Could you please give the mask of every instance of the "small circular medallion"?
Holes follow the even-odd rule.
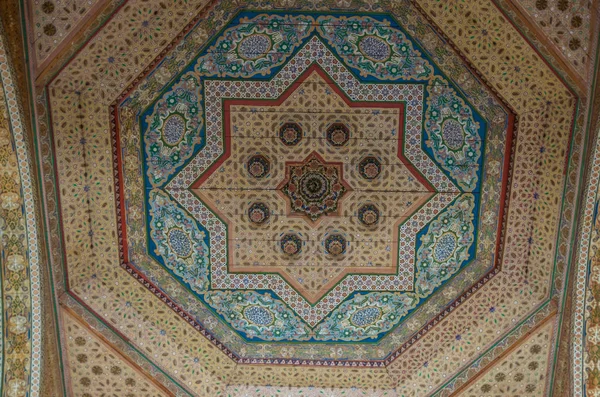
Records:
[[[377,307],[367,307],[357,311],[352,315],[350,320],[353,325],[357,327],[365,327],[370,325],[374,323],[381,317],[382,313],[381,309]]]
[[[302,137],[302,129],[299,124],[295,123],[285,123],[280,129],[279,136],[283,144],[287,146],[295,146],[301,141]]]
[[[174,146],[178,144],[183,138],[185,131],[185,119],[179,114],[175,113],[167,117],[167,118],[164,122],[162,130],[162,136],[165,143],[170,146]]]
[[[366,36],[360,40],[359,44],[359,48],[365,57],[377,62],[381,62],[386,60],[390,58],[391,53],[391,49],[389,45],[382,39],[378,37],[374,36]]]
[[[258,224],[262,224],[268,221],[270,214],[269,208],[265,204],[261,203],[253,203],[248,210],[248,214],[249,220],[253,223]]]
[[[56,26],[53,24],[46,24],[43,28],[43,32],[48,36],[53,36],[56,34],[57,30]]]
[[[264,156],[260,155],[255,155],[250,158],[247,163],[247,169],[251,176],[255,178],[262,178],[269,174],[270,170],[270,163],[268,159]]]
[[[454,252],[457,245],[457,241],[456,236],[450,233],[446,233],[437,239],[434,247],[433,252],[434,259],[438,262],[444,262],[450,258]]]
[[[249,306],[243,310],[243,314],[246,319],[251,322],[257,325],[262,326],[267,326],[271,325],[274,321],[274,317],[272,313],[267,309],[261,306],[253,305],[254,306]]]
[[[290,256],[296,255],[301,252],[302,244],[302,240],[295,234],[290,233],[284,235],[281,239],[280,243],[280,247],[283,253]]]
[[[362,159],[359,164],[359,172],[362,177],[370,180],[374,179],[378,177],[381,171],[381,163],[377,158],[369,156]]]
[[[168,236],[169,245],[176,254],[181,257],[187,257],[191,255],[192,251],[192,245],[188,237],[184,231],[178,228],[176,228],[169,231]]]
[[[465,140],[463,129],[462,125],[458,121],[454,119],[448,119],[443,122],[441,129],[442,137],[443,141],[448,148],[452,150],[458,150],[462,148]]]
[[[328,236],[325,240],[324,244],[325,250],[328,254],[335,256],[342,255],[346,252],[347,244],[346,239],[341,235],[337,234],[333,234]]]
[[[380,213],[379,209],[373,204],[365,204],[359,208],[358,213],[358,218],[361,223],[367,226],[372,226],[376,225],[379,221]]]
[[[349,141],[350,137],[350,130],[345,124],[341,123],[332,123],[328,128],[326,133],[326,137],[327,141],[330,145],[338,147],[343,146]]]
[[[55,7],[54,3],[50,1],[47,1],[42,4],[42,11],[47,14],[51,14],[55,9]]]
[[[239,44],[237,50],[240,57],[249,60],[254,60],[262,57],[270,51],[272,45],[269,37],[263,34],[254,34],[244,38]]]

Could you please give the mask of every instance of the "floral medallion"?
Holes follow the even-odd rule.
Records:
[[[272,46],[271,38],[267,35],[263,34],[253,34],[243,38],[239,44],[237,48],[237,52],[240,58],[247,60],[255,60],[261,58],[271,50]]]
[[[300,237],[295,234],[286,234],[281,237],[280,244],[281,251],[286,255],[291,256],[297,255],[301,252],[302,246],[302,241]]]
[[[359,172],[362,177],[369,180],[377,178],[381,172],[381,163],[377,158],[368,156],[362,159],[358,166]]]
[[[384,40],[376,36],[364,36],[359,42],[358,46],[361,52],[368,58],[376,62],[382,62],[390,58],[392,51],[390,45]]]
[[[257,224],[262,224],[268,221],[270,216],[270,211],[267,205],[260,203],[253,203],[248,210],[248,217],[251,222]]]
[[[370,204],[365,204],[359,208],[357,216],[358,216],[359,221],[363,224],[367,226],[375,226],[379,222],[380,212],[376,205]]]
[[[339,234],[332,234],[327,236],[324,242],[324,248],[326,252],[330,255],[335,256],[343,255],[346,251],[348,243],[343,235]]]
[[[260,155],[255,155],[250,158],[247,163],[247,168],[248,172],[252,177],[257,178],[263,178],[269,174],[270,168],[270,163],[268,159],[264,156]]]
[[[334,147],[338,147],[346,145],[350,139],[350,129],[346,124],[342,123],[333,123],[327,128],[326,137],[328,143]]]
[[[343,179],[343,169],[341,163],[327,163],[317,153],[313,153],[302,162],[298,163],[286,163],[286,178],[279,187],[290,207],[289,213],[301,215],[313,222],[317,221],[321,216],[332,215],[339,215],[342,198],[352,190]]]
[[[302,129],[300,125],[296,123],[291,123],[289,122],[282,125],[279,131],[279,136],[283,144],[289,146],[294,146],[298,144],[302,138]]]

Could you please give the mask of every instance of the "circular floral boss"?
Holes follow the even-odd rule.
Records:
[[[366,226],[372,226],[376,225],[379,221],[380,215],[380,211],[375,205],[371,204],[365,204],[360,207],[358,211],[358,218],[361,223]]]
[[[372,156],[369,156],[362,159],[359,164],[358,167],[359,174],[365,179],[372,180],[378,177],[381,172],[381,162],[377,158]]]
[[[328,128],[326,132],[326,139],[329,144],[336,147],[340,147],[345,145],[349,141],[350,137],[350,130],[346,124],[342,123],[332,123]]]
[[[298,235],[291,233],[283,235],[280,241],[280,245],[281,251],[285,254],[289,256],[293,256],[299,254],[301,251],[302,245],[302,241]]]
[[[255,155],[250,158],[247,163],[247,169],[250,175],[255,178],[263,178],[269,174],[270,170],[270,162],[265,156],[261,155]]]
[[[324,244],[325,251],[329,254],[333,256],[337,256],[342,255],[346,252],[347,246],[347,242],[344,236],[337,234],[333,234],[326,237]]]
[[[265,223],[269,220],[270,216],[270,211],[267,205],[263,203],[253,203],[248,210],[248,216],[250,221],[255,224],[261,224]]]
[[[301,141],[302,137],[302,130],[301,126],[297,123],[293,122],[289,122],[284,124],[280,128],[279,133],[279,137],[283,144],[287,146],[295,146]]]

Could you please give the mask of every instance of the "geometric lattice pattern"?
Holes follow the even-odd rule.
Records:
[[[64,313],[66,322],[65,326],[70,368],[74,395],[85,397],[106,394],[118,394],[124,396],[136,396],[145,395],[154,397],[170,395],[141,375],[92,332],[70,314]]]

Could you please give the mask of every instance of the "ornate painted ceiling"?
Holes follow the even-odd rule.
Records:
[[[112,1],[44,1],[13,4],[0,19],[0,208],[3,328],[0,394],[10,396],[477,396],[579,396],[600,394],[598,290],[596,205],[600,159],[596,152],[600,105],[596,88],[599,22],[598,2],[541,0],[263,1],[142,0]]]

